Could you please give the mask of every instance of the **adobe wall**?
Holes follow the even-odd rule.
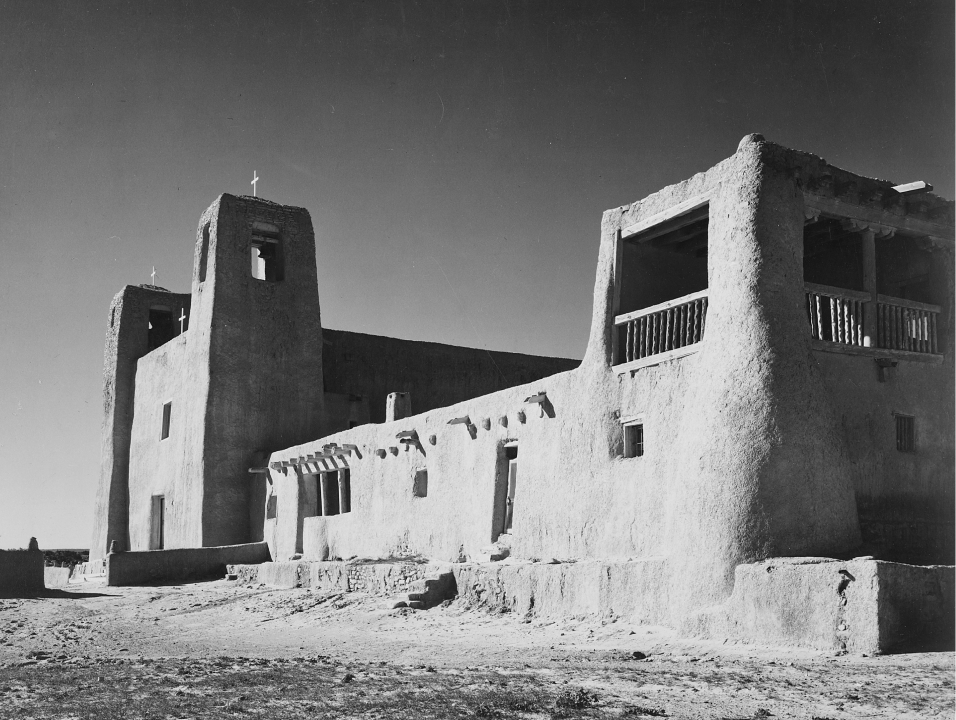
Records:
[[[872,654],[903,650],[939,650],[953,648],[954,568],[950,566],[914,566],[863,558],[846,561],[809,557],[805,558],[773,558],[758,563],[742,565],[736,569],[734,591],[725,602],[687,617],[679,626],[683,634],[714,638],[729,638],[764,644],[794,646]]]
[[[42,551],[38,549],[0,550],[0,596],[27,593],[41,592],[44,588],[44,556]]]
[[[202,490],[204,425],[208,380],[206,369],[195,361],[194,328],[141,358],[137,363],[129,471],[129,550],[140,551],[150,550],[152,495],[165,495],[164,548],[198,547],[202,545]],[[169,436],[162,440],[163,405],[171,402]]]
[[[851,471],[866,551],[882,559],[923,564],[954,563],[954,507],[956,500],[953,399],[955,395],[953,353],[951,344],[942,364],[900,360],[896,368],[885,370],[886,382],[880,382],[874,357],[818,351],[814,353],[833,405],[838,409],[852,467]],[[897,451],[894,412],[915,416],[916,452],[910,453]]]
[[[135,552],[110,553],[107,557],[106,569],[107,585],[114,586],[154,584],[204,580],[223,577],[228,564],[265,562],[270,559],[266,543],[250,543],[229,546],[203,547]]]
[[[250,535],[248,516],[250,481],[248,472],[257,451],[271,451],[321,434],[324,406],[322,379],[322,343],[313,230],[307,210],[283,206],[260,199],[223,194],[205,211],[199,223],[193,281],[195,345],[198,353],[190,362],[211,372],[208,397],[203,409],[204,433],[202,523],[201,545],[224,545],[245,541]],[[278,282],[264,282],[251,277],[250,258],[253,223],[268,223],[280,231],[285,279]],[[206,279],[200,282],[202,241],[208,235]]]
[[[579,361],[453,346],[437,343],[405,340],[325,328],[324,332],[323,367],[325,390],[331,393],[348,393],[365,397],[369,404],[371,422],[385,422],[385,397],[392,392],[410,392],[413,412],[419,413],[543,378],[578,367]]]
[[[269,472],[279,502],[272,543],[277,560],[304,547],[327,549],[328,557],[381,557],[415,552],[451,562],[477,556],[492,540],[496,482],[500,482],[504,442],[517,440],[519,468],[512,553],[516,558],[666,559],[668,611],[674,618],[730,596],[735,566],[774,555],[834,554],[860,545],[849,455],[811,347],[805,314],[802,257],[803,200],[784,149],[748,136],[734,156],[709,171],[630,206],[605,212],[596,281],[592,330],[585,359],[575,370],[391,423],[357,428],[273,454],[272,462],[318,453],[326,442],[357,444],[362,456],[351,459],[352,513],[298,523],[300,481],[294,468]],[[706,336],[696,354],[619,375],[612,367],[614,274],[618,230],[703,193],[710,193],[709,304]],[[623,459],[620,418],[640,413],[645,419],[645,456]],[[428,497],[416,499],[411,492],[415,470],[428,469]],[[396,432],[416,430],[423,448],[406,450],[395,439]],[[546,415],[523,399],[545,390],[551,407]],[[475,430],[447,421],[468,414]]]
[[[148,352],[148,327],[149,309],[157,304],[169,307],[175,319],[184,311],[189,314],[190,298],[188,294],[171,293],[160,288],[127,286],[114,297],[110,307],[105,348],[103,392],[104,411],[101,438],[101,463],[95,503],[93,536],[91,542],[91,559],[103,558],[114,539],[120,548],[128,548],[128,479],[133,412],[134,386],[137,360]],[[180,324],[174,321],[174,329],[178,332]]]

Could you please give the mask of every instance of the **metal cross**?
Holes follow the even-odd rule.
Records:
[[[152,268],[151,277],[151,284],[155,286],[155,277],[156,273],[154,265]]]
[[[256,184],[259,179],[257,175],[256,171],[254,171],[254,177],[250,184],[253,186],[254,196],[255,198],[256,196]]]
[[[181,335],[184,331],[184,323],[186,319],[185,311],[184,307],[181,311],[181,316],[179,319],[181,326],[181,331],[180,329]]]

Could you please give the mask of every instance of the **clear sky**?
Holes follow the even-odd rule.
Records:
[[[31,534],[45,547],[88,547],[99,468],[103,348],[110,298],[126,284],[147,283],[154,265],[157,284],[178,292],[188,291],[199,214],[221,193],[247,194],[256,170],[260,197],[309,209],[315,228],[323,326],[527,353],[581,357],[587,336],[601,213],[693,175],[733,153],[741,137],[751,131],[858,173],[901,182],[924,179],[952,199],[954,167],[954,13],[952,0],[703,2],[639,0],[629,2],[473,0],[369,2],[0,2],[0,548],[25,546]]]

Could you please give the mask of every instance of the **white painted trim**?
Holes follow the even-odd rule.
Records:
[[[701,341],[697,343],[673,350],[639,359],[626,363],[614,366],[612,368],[618,375],[648,367],[684,357],[699,352],[704,341]]]
[[[620,422],[622,426],[626,426],[638,424],[644,424],[644,413],[642,413],[621,418]]]
[[[621,229],[621,239],[625,240],[656,225],[694,210],[709,203],[714,193],[713,189],[701,194],[690,198],[650,217]]]

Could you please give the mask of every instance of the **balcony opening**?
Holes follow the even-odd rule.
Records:
[[[338,471],[327,472],[321,473],[321,486],[322,516],[338,515],[340,511],[340,501],[338,477]]]
[[[864,292],[864,262],[862,237],[858,232],[845,230],[839,218],[821,218],[804,226],[804,278],[806,282]]]
[[[617,354],[615,364],[626,363],[693,345],[703,338],[708,282],[707,254],[708,244],[709,206],[705,204],[622,238],[618,315],[615,321]]]
[[[148,312],[148,348],[150,351],[159,347],[172,339],[176,336],[175,327],[172,310],[165,306],[156,305],[150,308]]]
[[[823,217],[807,224],[804,229],[804,273],[808,319],[813,340],[843,345],[933,354],[941,353],[942,343],[937,322],[942,303],[947,297],[946,261],[940,262],[930,241],[908,235],[895,228],[860,222],[855,220]]]

